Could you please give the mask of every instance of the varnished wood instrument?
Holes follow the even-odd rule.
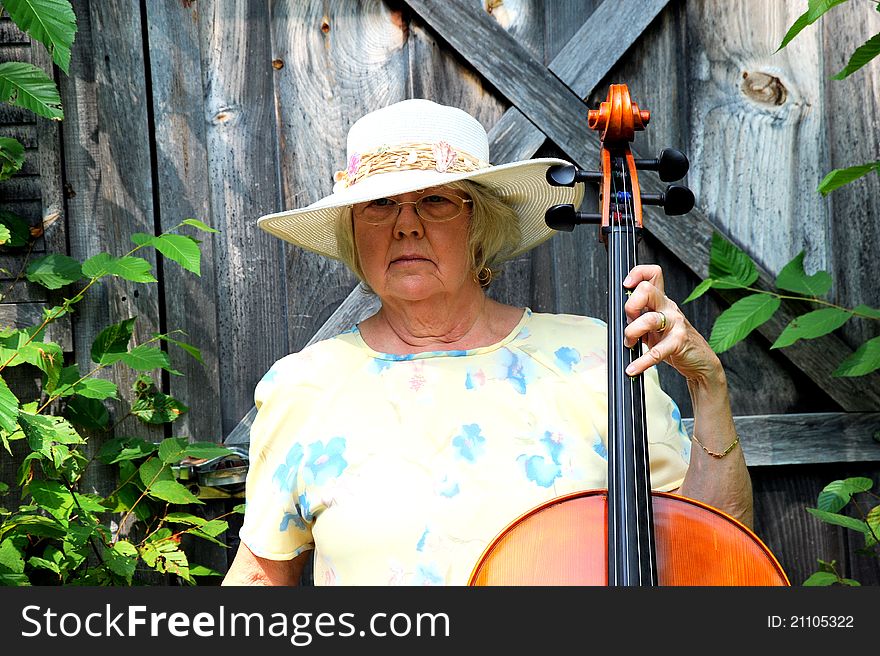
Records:
[[[599,224],[600,238],[608,253],[608,489],[588,490],[553,499],[513,520],[485,550],[471,574],[469,585],[598,585],[621,586],[693,585],[790,585],[787,577],[771,551],[748,527],[720,510],[682,496],[651,490],[643,377],[626,375],[625,368],[641,354],[641,342],[628,349],[624,344],[626,290],[621,282],[637,263],[637,248],[642,235],[642,205],[659,205],[670,215],[684,214],[694,207],[694,196],[686,186],[671,184],[661,194],[641,194],[637,170],[655,170],[665,183],[682,179],[688,170],[688,159],[679,151],[665,148],[656,159],[635,160],[629,145],[637,131],[646,127],[651,114],[632,103],[626,84],[611,85],[607,100],[588,113],[588,127],[600,132],[600,171],[582,171],[569,164],[550,168],[546,176],[551,185],[598,184],[600,213],[578,213],[572,205],[556,205],[547,211],[545,222],[553,229],[571,231],[577,224]]]

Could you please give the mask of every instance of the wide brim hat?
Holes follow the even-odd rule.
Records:
[[[547,169],[551,166],[570,163],[559,158],[538,158],[496,165],[490,164],[488,135],[480,122],[463,110],[422,99],[410,99],[393,104],[365,115],[351,125],[347,140],[347,167],[335,174],[332,193],[307,207],[269,214],[258,218],[258,226],[266,232],[311,251],[336,259],[341,259],[334,228],[343,209],[354,204],[468,180],[488,188],[515,210],[520,222],[521,241],[510,251],[502,254],[496,261],[516,257],[550,238],[556,231],[547,226],[544,219],[546,210],[553,205],[569,203],[578,208],[583,197],[583,184],[579,183],[572,187],[552,187],[546,180]]]

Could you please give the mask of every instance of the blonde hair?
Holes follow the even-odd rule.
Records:
[[[468,195],[473,202],[468,232],[468,247],[471,268],[476,274],[486,267],[493,268],[493,273],[497,272],[496,266],[511,254],[520,243],[521,233],[520,222],[515,210],[496,194],[485,186],[463,179],[443,186],[447,188],[462,191]],[[352,223],[352,207],[344,207],[340,213],[335,226],[335,231],[340,259],[365,283],[364,275],[359,264]]]

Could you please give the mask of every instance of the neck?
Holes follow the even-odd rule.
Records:
[[[476,348],[496,342],[507,334],[520,319],[522,311],[518,308],[502,305],[486,297],[479,286],[463,294],[412,301],[402,301],[398,299],[382,299],[382,307],[377,313],[359,325],[361,335],[372,348],[383,352],[400,354],[415,353],[434,350],[452,350]]]

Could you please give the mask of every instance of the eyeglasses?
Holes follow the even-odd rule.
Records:
[[[381,198],[353,205],[353,212],[356,219],[375,225],[389,224],[396,221],[403,205],[412,204],[418,216],[425,221],[432,222],[443,222],[451,220],[459,216],[466,204],[474,202],[470,199],[464,199],[456,195],[447,193],[431,193],[420,198],[415,201],[398,201],[388,198]]]

